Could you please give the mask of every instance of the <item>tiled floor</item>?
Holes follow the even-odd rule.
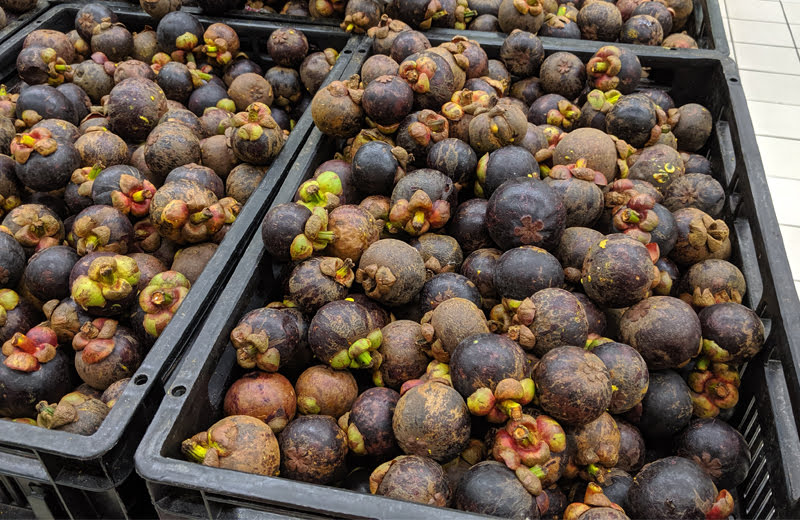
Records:
[[[796,288],[800,294],[800,211],[795,211],[800,197],[800,164],[796,161],[800,150],[800,0],[719,0],[732,57],[737,61],[774,203]]]

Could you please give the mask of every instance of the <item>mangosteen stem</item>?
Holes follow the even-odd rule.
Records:
[[[369,352],[362,352],[364,353],[358,355],[356,359],[360,364],[364,366],[369,365],[372,361],[372,357]]]
[[[710,364],[710,360],[709,359],[705,357],[696,362],[696,369],[699,370],[704,371],[708,369]]]
[[[330,231],[321,231],[317,233],[315,240],[318,241],[330,242],[334,240],[335,238],[334,232]]]
[[[21,137],[20,141],[23,145],[31,147],[35,145],[36,141],[32,136],[25,134]]]
[[[538,465],[537,465],[530,468],[529,468],[532,473],[538,478],[541,480],[545,478],[546,474],[544,470]]]
[[[184,442],[182,448],[183,453],[193,459],[197,462],[203,462],[208,451],[208,448],[204,447],[197,443],[193,441],[189,440]]]
[[[164,304],[168,305],[172,303],[173,299],[172,295],[168,293],[161,291],[157,291],[153,293],[152,299],[153,303],[160,306]]]

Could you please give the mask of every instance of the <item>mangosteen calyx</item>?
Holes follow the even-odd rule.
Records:
[[[37,128],[25,133],[15,136],[10,145],[10,150],[11,154],[18,164],[25,164],[34,151],[43,156],[48,156],[55,152],[58,147],[58,143],[52,136],[51,132],[45,128]]]
[[[298,191],[298,195],[301,200],[297,202],[312,211],[318,207],[330,211],[339,206],[340,202],[340,197],[343,191],[343,187],[339,177],[335,172],[327,171],[322,173],[314,179],[306,181],[301,185]]]
[[[71,183],[78,185],[78,194],[81,196],[91,198],[92,192],[93,182],[95,179],[103,169],[102,164],[95,164],[97,165],[80,168],[74,171],[71,176]]]
[[[168,324],[184,300],[190,289],[191,283],[184,275],[176,271],[165,271],[153,277],[147,287],[140,292],[139,299],[139,304],[144,313],[143,325],[146,332],[153,337],[157,338]]]
[[[617,76],[621,70],[622,64],[620,57],[622,52],[617,46],[604,46],[598,50],[592,58],[588,62],[586,66],[586,72],[589,77],[594,78],[593,83],[595,87],[602,91],[610,91],[617,88],[621,79]]]
[[[734,513],[734,499],[730,492],[724,489],[719,492],[714,503],[711,508],[706,514],[706,520],[724,520]]]
[[[403,383],[400,390],[400,395],[402,396],[412,388],[427,382],[438,382],[452,387],[449,365],[436,360],[430,362],[426,368],[426,372],[420,378],[409,380]]]
[[[547,476],[543,467],[551,458],[552,454],[559,453],[566,449],[566,437],[562,428],[556,421],[546,415],[540,415],[535,418],[524,413],[519,419],[511,419],[496,434],[492,450],[494,459],[505,464],[508,468],[514,471],[522,484],[534,496],[541,493],[543,484]]]
[[[574,163],[567,165],[555,165],[547,171],[547,175],[551,178],[558,180],[566,180],[571,178],[575,178],[584,181],[591,182],[599,186],[603,186],[607,185],[607,179],[603,173],[592,169],[588,167],[586,159],[580,158]]]
[[[537,16],[543,12],[543,3],[539,0],[513,0],[513,4],[515,8],[520,14],[524,15],[528,14],[532,16]]]
[[[522,416],[522,406],[531,402],[534,396],[534,381],[530,378],[525,378],[518,380],[507,378],[499,381],[493,393],[488,387],[479,388],[468,397],[467,404],[471,413],[478,416],[486,416],[489,422],[500,424],[511,418],[513,420],[520,420]]]
[[[427,56],[422,56],[415,60],[407,60],[402,63],[397,74],[407,82],[415,93],[424,94],[430,91],[430,81],[436,73],[438,68],[436,62],[431,58]],[[433,2],[438,2],[438,0],[433,0]]]
[[[611,508],[624,513],[624,510],[617,504],[611,501],[604,493],[602,489],[598,484],[591,482],[587,486],[583,502],[575,502],[568,505],[564,512],[563,516],[564,520],[577,520],[585,513],[593,508]]]
[[[330,363],[331,367],[335,369],[354,368],[370,368],[377,369],[382,362],[382,355],[376,350],[380,347],[382,340],[382,334],[380,329],[375,329],[365,337],[357,340],[350,344],[349,348],[341,351],[336,354],[331,358]]]
[[[558,101],[557,108],[549,110],[546,115],[547,120],[547,124],[560,127],[568,131],[572,129],[577,123],[581,116],[581,109],[564,98]]]
[[[253,368],[257,366],[265,371],[276,372],[280,364],[280,353],[276,347],[270,347],[270,339],[268,334],[263,330],[254,329],[252,326],[246,323],[241,323],[235,327],[231,334],[231,341],[237,352],[237,363],[244,368],[249,369]]]
[[[5,288],[0,290],[0,327],[5,326],[7,321],[7,312],[16,308],[19,303],[19,296],[15,291]]]
[[[119,324],[116,320],[104,318],[98,318],[93,321],[84,323],[81,327],[79,332],[73,337],[72,345],[75,350],[81,352],[83,362],[87,364],[94,364],[99,362],[108,357],[113,351],[115,347],[113,338],[118,328]]]
[[[109,305],[113,308],[118,302],[126,299],[136,288],[140,277],[140,273],[136,261],[128,256],[120,255],[98,257],[91,262],[87,274],[79,276],[72,285],[72,298],[85,310],[91,307],[104,308]]]
[[[23,372],[33,372],[39,370],[42,364],[51,360],[55,357],[58,340],[56,333],[50,328],[40,325],[31,329],[25,334],[18,332],[3,344],[2,352],[5,357],[4,364],[11,369]]]
[[[695,416],[702,418],[716,417],[724,409],[730,409],[738,403],[739,395],[740,376],[736,368],[725,363],[711,363],[705,358],[698,360],[694,371],[687,377],[693,404]]]
[[[651,242],[651,233],[658,225],[658,216],[654,210],[655,201],[651,195],[638,192],[631,181],[627,179],[619,179],[612,184],[605,198],[605,206],[611,209],[613,227],[618,231],[627,235],[647,245]]]
[[[607,91],[603,91],[599,89],[594,89],[587,94],[587,101],[593,109],[604,114],[608,113],[613,107],[622,95],[618,90],[612,89]]]
[[[501,303],[492,308],[490,312],[490,327],[494,330],[508,333],[509,338],[519,343],[522,348],[528,350],[534,347],[536,343],[536,338],[534,332],[529,328],[534,320],[536,312],[535,305],[530,297],[522,300],[516,300],[507,298],[503,298]]]
[[[153,184],[146,180],[141,180],[131,175],[123,174],[119,180],[119,190],[115,190],[111,192],[111,196],[112,206],[119,210],[125,214],[130,214],[138,218],[144,217],[149,214],[150,202],[155,193],[156,189]]]
[[[427,147],[432,143],[436,143],[448,137],[449,133],[449,127],[448,120],[444,117],[431,110],[425,109],[418,114],[418,120],[410,124],[407,130],[412,139],[418,143],[422,147]]]
[[[311,257],[315,251],[320,251],[326,248],[329,243],[334,240],[335,236],[333,232],[327,230],[328,224],[328,215],[327,210],[322,207],[319,206],[310,208],[312,212],[311,216],[306,221],[303,234],[298,234],[293,240],[290,246],[290,254],[293,261],[300,261]]]
[[[448,120],[455,121],[461,120],[465,114],[475,115],[479,108],[489,108],[497,103],[497,98],[489,93],[482,91],[461,90],[456,92],[452,95],[451,100],[442,106],[441,112]]]
[[[418,236],[427,232],[431,229],[438,229],[443,227],[448,221],[450,217],[450,203],[444,200],[431,201],[430,196],[423,190],[416,190],[409,200],[403,199],[398,200],[392,208],[389,214],[389,222],[387,226],[389,232],[396,233],[402,230],[413,236]]]
[[[234,54],[238,52],[240,44],[238,36],[232,28],[222,23],[215,23],[208,27],[204,33],[203,37],[204,43],[199,50],[207,56],[214,59],[218,65],[224,66],[232,60]]]

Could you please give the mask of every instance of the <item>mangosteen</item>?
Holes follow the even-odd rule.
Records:
[[[368,84],[364,90],[362,104],[364,111],[371,121],[381,128],[391,128],[400,123],[411,111],[414,100],[414,93],[408,83],[397,76],[380,76]]]
[[[386,13],[390,16],[402,20],[414,28],[429,29],[434,20],[447,15],[442,6],[439,0],[395,0],[386,5]]]
[[[399,69],[399,64],[387,55],[379,54],[375,54],[364,61],[361,67],[361,80],[364,85],[368,85],[377,78],[383,76],[396,76]]]
[[[352,161],[353,180],[361,192],[367,194],[375,194],[390,195],[396,181],[405,175],[405,168],[408,157],[408,153],[402,148],[393,146],[381,141],[371,141],[362,145],[354,155]]]
[[[39,204],[24,204],[11,210],[2,221],[2,226],[7,229],[9,233],[0,233],[3,241],[8,242],[8,235],[14,238],[22,248],[25,254],[29,256],[39,249],[58,244],[64,239],[64,226],[60,219],[51,209]],[[4,248],[3,262],[2,267],[4,268],[2,286],[10,286],[21,278],[24,262],[20,263],[20,259],[17,247],[7,244]]]
[[[188,52],[192,51],[203,39],[203,35],[204,31],[202,25],[197,18],[193,15],[184,11],[172,11],[162,17],[157,26],[157,31],[158,45],[163,52],[171,53],[177,50]]]
[[[608,370],[600,359],[593,354],[575,346],[562,346],[551,350],[544,355],[534,367],[533,374],[540,407],[557,420],[569,425],[577,426],[591,422],[600,417],[610,404],[613,392]]]
[[[110,410],[114,406],[124,391],[131,379],[132,378],[125,378],[112,383],[101,395],[100,400],[106,404]]]
[[[451,272],[446,272],[436,275],[426,282],[420,292],[420,309],[423,315],[432,310],[445,300],[452,298],[463,298],[472,301],[475,305],[480,306],[482,302],[480,294],[477,288],[469,279],[462,275]]]
[[[540,39],[530,32],[526,32],[515,28],[505,39],[500,49],[500,57],[510,73],[521,78],[528,78],[532,76],[538,76],[540,68],[544,60],[544,49]]]
[[[415,239],[411,243],[420,253],[425,264],[426,269],[433,274],[449,272],[454,272],[458,270],[463,260],[463,253],[457,241],[450,236],[431,233],[427,233]]]
[[[676,441],[675,454],[691,460],[701,467],[719,488],[734,488],[745,481],[751,461],[751,456],[749,447],[743,436],[726,422],[714,418],[694,420],[678,437]]]
[[[68,282],[70,271],[79,258],[78,254],[71,248],[67,246],[53,246],[42,250],[31,256],[26,267],[23,282],[32,295],[43,302],[53,299],[61,299],[69,295],[69,286]]]
[[[16,287],[24,273],[26,262],[26,252],[12,234],[0,231],[0,287]],[[5,219],[2,225],[6,226]]]
[[[578,128],[566,134],[560,139],[553,152],[553,164],[558,165],[567,165],[575,163],[579,159],[586,159],[586,167],[602,172],[609,183],[613,181],[616,175],[618,155],[617,148],[613,139],[602,131],[592,128]]]
[[[511,33],[516,29],[536,34],[543,23],[544,17],[543,3],[539,0],[526,0],[514,2],[513,0],[502,0],[498,9],[497,14],[498,22],[503,32],[507,33]]]
[[[658,1],[644,1],[637,5],[631,14],[634,16],[639,15],[648,15],[656,19],[662,27],[662,32],[664,37],[668,36],[672,31],[673,25],[673,13],[670,8]]]
[[[632,94],[621,97],[606,116],[606,131],[633,146],[637,148],[643,147],[651,138],[658,121],[655,105],[649,97],[639,94]]]
[[[533,177],[538,178],[540,173],[538,163],[528,150],[519,146],[506,146],[484,155],[477,163],[477,180],[475,186],[476,195],[488,198],[507,180],[519,177]]]
[[[212,192],[191,181],[179,180],[165,184],[157,190],[151,202],[150,221],[155,225],[162,236],[180,244],[205,242],[225,225],[233,222],[240,208],[239,204],[231,198],[218,200]]]
[[[677,373],[671,370],[651,371],[648,391],[641,403],[641,409],[635,408],[629,412],[627,417],[631,418],[646,439],[668,439],[682,430],[688,425],[692,417],[693,406],[689,388],[683,378]]]
[[[711,114],[708,109],[699,104],[691,103],[669,111],[669,117],[672,128],[672,132],[678,140],[679,149],[691,152],[695,152],[699,150],[704,146],[710,135],[713,127],[713,119]]]
[[[491,308],[498,303],[498,295],[494,283],[494,278],[497,260],[501,257],[502,252],[496,249],[488,248],[478,249],[469,254],[462,264],[460,272],[474,283],[478,289],[480,293],[484,308]]]
[[[354,278],[351,268],[353,264],[351,260],[344,261],[334,257],[314,257],[304,261],[293,270],[288,281],[289,298],[303,309],[309,312],[315,311],[325,304],[345,297]]]
[[[368,36],[373,39],[372,50],[375,55],[388,55],[394,41],[398,35],[404,32],[412,30],[406,23],[400,20],[393,20],[386,14],[382,14],[378,23],[374,27],[370,27],[367,31]]]
[[[552,287],[539,290],[530,297],[523,300],[515,310],[508,329],[509,337],[519,342],[522,347],[540,357],[554,348],[569,345],[583,345],[587,342],[588,322],[582,304],[573,294],[559,288]]]
[[[49,404],[45,399],[36,405],[36,410],[38,414],[36,421],[37,425],[44,428],[82,435],[92,435],[98,430],[109,411],[108,406],[98,399],[86,396],[77,392],[72,392],[62,397],[57,404]]]
[[[428,50],[410,55],[400,63],[398,75],[407,82],[414,92],[414,105],[420,109],[428,109],[437,110],[450,99],[452,95],[457,89],[457,83],[452,69],[445,58],[434,52]]]
[[[327,235],[323,230],[316,234],[316,241],[326,240],[326,236],[330,235],[326,251],[333,256],[353,262],[358,262],[371,245],[379,239],[380,229],[374,217],[365,209],[359,206],[349,205],[336,207],[328,216],[327,225]],[[305,231],[307,235],[311,232],[308,222]]]
[[[294,240],[305,233],[305,226],[312,214],[308,208],[294,203],[283,203],[273,207],[264,218],[261,230],[263,242],[269,254],[277,261],[299,260],[308,256],[302,256],[302,251],[294,248]],[[310,237],[305,239],[310,241]]]
[[[310,54],[304,59],[299,68],[299,72],[300,78],[307,91],[312,95],[316,93],[322,85],[338,59],[339,54],[335,49],[327,48],[320,52],[315,52]]]
[[[599,357],[608,369],[613,390],[611,403],[609,407],[610,412],[616,414],[626,412],[642,401],[648,389],[649,374],[647,365],[642,357],[635,349],[623,343],[607,342],[593,348],[592,353]]]
[[[726,302],[741,303],[746,290],[746,284],[743,274],[736,266],[724,260],[716,259],[708,259],[691,266],[681,280],[678,290],[680,298],[696,307],[701,308],[711,306],[717,303]]]
[[[76,249],[79,255],[83,255],[97,251],[105,251],[123,254],[127,252],[133,239],[133,228],[128,218],[118,209],[103,205],[93,205],[81,211],[75,218],[68,240]]]
[[[429,350],[436,359],[442,363],[449,363],[450,355],[461,340],[474,334],[489,333],[489,328],[485,316],[478,306],[471,301],[463,298],[455,297],[444,300],[431,311],[425,314],[421,320],[423,337],[430,345]]]
[[[373,0],[363,0],[351,3],[347,2],[344,15],[344,20],[339,26],[347,32],[352,32],[356,34],[363,34],[370,28],[377,26],[381,18],[383,11],[383,4]]]
[[[195,283],[198,279],[206,265],[210,260],[218,248],[217,244],[209,242],[183,248],[178,250],[174,253],[170,268],[174,271],[177,271],[187,278],[189,282]]]
[[[334,81],[316,93],[311,103],[311,109],[312,117],[318,129],[325,134],[344,138],[354,136],[360,130],[363,117],[363,110],[360,105],[363,94],[363,90],[358,89],[359,78],[356,74],[347,81]]]
[[[498,259],[494,268],[493,286],[500,297],[516,300],[522,300],[542,289],[550,287],[559,287],[563,284],[564,276],[561,266],[555,257],[543,249],[533,246],[521,246],[507,251]]]
[[[90,44],[93,52],[102,52],[111,62],[119,62],[123,60],[133,52],[133,39],[132,35],[123,24],[103,20],[93,28]]]
[[[75,17],[74,25],[81,37],[87,40],[91,38],[94,27],[106,19],[113,23],[117,23],[117,15],[105,5],[98,2],[86,4],[79,9]]]
[[[314,414],[327,415],[337,419],[345,413],[349,412],[358,395],[358,388],[355,379],[348,370],[335,370],[326,365],[316,365],[306,369],[298,378],[295,385],[295,392],[297,396],[297,411],[305,415]]]
[[[370,476],[370,491],[375,494],[392,498],[441,507],[446,507],[450,504],[451,492],[449,481],[442,467],[436,462],[425,456],[409,455],[398,457],[377,467]]]
[[[392,421],[400,395],[394,390],[387,388],[370,388],[364,392],[355,400],[350,411],[339,418],[339,426],[346,430],[350,451],[358,455],[366,455],[382,458],[390,456],[397,451],[397,446],[392,429]]]
[[[486,111],[480,112],[469,121],[469,138],[470,144],[478,153],[482,154],[496,150],[523,138],[527,132],[527,121],[524,112],[516,106],[496,106]]]
[[[678,238],[670,258],[680,265],[694,264],[707,259],[719,259],[726,260],[731,254],[730,230],[723,220],[713,218],[701,210],[690,207],[679,209],[673,213],[676,222]]]
[[[624,420],[617,418],[616,420],[620,433],[620,441],[618,461],[616,468],[619,470],[634,473],[640,469],[645,462],[646,451],[645,448],[645,442],[638,428]]]
[[[40,321],[40,312],[34,306],[11,289],[0,289],[0,340],[4,343],[8,340],[16,333],[25,333]]]
[[[725,191],[719,182],[711,176],[704,173],[687,173],[686,175],[676,178],[664,193],[664,206],[673,212],[683,208],[692,207],[703,211],[713,218],[720,217],[725,201]]]
[[[486,207],[488,203],[485,199],[476,199],[466,201],[458,206],[447,227],[448,234],[456,240],[464,252],[469,253],[475,250],[486,247],[493,244],[492,240],[487,231],[485,224]]]
[[[78,124],[77,115],[69,99],[61,92],[49,85],[31,85],[21,91],[16,101],[16,117],[23,120],[27,126],[31,126],[41,120],[46,119],[60,118],[74,124]]]
[[[587,167],[585,159],[579,159],[576,163],[568,165],[555,165],[547,173],[545,180],[550,187],[560,194],[566,209],[566,227],[594,225],[602,213],[604,204],[603,195],[599,187],[605,185],[607,181],[603,173]]]
[[[699,48],[696,40],[684,32],[685,33],[674,33],[666,37],[662,43],[662,47],[669,48],[688,48],[695,49]]]
[[[381,344],[381,333],[370,318],[366,308],[352,301],[338,300],[323,305],[316,313],[309,326],[308,341],[313,352],[319,359],[337,369],[348,368],[377,368],[380,364],[381,356],[375,352]]]
[[[283,107],[289,110],[291,106],[301,101],[302,97],[302,85],[299,74],[295,69],[285,67],[275,66],[266,71],[264,78],[270,83],[273,90],[274,102],[278,107]]]
[[[287,425],[280,433],[279,440],[281,455],[281,475],[290,479],[319,484],[327,484],[342,479],[346,471],[345,458],[348,450],[345,432],[340,429],[334,418],[323,415],[313,415],[309,416],[301,416]]]
[[[387,53],[392,60],[398,64],[404,61],[407,57],[431,48],[430,40],[421,32],[409,29],[399,33],[394,37]],[[398,69],[394,71],[396,74],[399,69],[399,64]]]
[[[157,34],[150,26],[146,26],[142,31],[133,33],[134,48],[131,57],[146,63],[151,63],[153,57],[158,51]]]
[[[185,125],[175,122],[166,122],[160,124],[150,133],[145,144],[145,161],[151,173],[158,178],[163,179],[175,168],[191,163],[198,163],[201,159],[199,140],[195,134]]]
[[[628,513],[637,518],[658,518],[671,519],[697,517],[713,517],[724,518],[731,514],[734,505],[733,498],[726,490],[718,491],[711,478],[703,472],[702,468],[690,460],[680,457],[667,457],[645,465],[637,475],[628,493]]]
[[[156,191],[152,183],[144,179],[140,172],[134,167],[123,165],[116,165],[102,170],[95,178],[91,185],[91,193],[94,204],[110,205],[124,214],[139,218],[149,215],[150,203]]]
[[[576,55],[566,52],[556,52],[545,59],[541,66],[541,70],[539,74],[541,85],[545,92],[556,93],[561,95],[568,99],[575,99],[580,94],[584,87],[586,80],[586,71],[583,63]]]
[[[449,461],[460,453],[468,445],[470,432],[470,416],[465,402],[456,390],[440,382],[432,381],[413,387],[404,394],[397,403],[392,422],[394,434],[398,444],[405,453],[412,455],[428,456],[437,461]]]
[[[555,13],[547,13],[538,34],[544,36],[558,38],[563,38],[580,39],[581,35],[580,28],[577,23],[575,18],[571,18],[565,6],[562,4]]]
[[[596,303],[604,307],[621,308],[631,305],[645,298],[655,280],[655,269],[650,251],[641,242],[621,234],[614,234],[607,237],[591,246],[584,261],[581,283],[588,296]]]
[[[427,110],[411,113],[399,123],[396,136],[397,145],[408,152],[409,158],[419,165],[425,164],[425,160],[432,145],[447,138],[449,131],[448,119],[431,110]]]
[[[95,127],[84,132],[75,142],[75,147],[80,156],[81,162],[81,166],[88,166],[101,165],[106,168],[128,162],[129,153],[127,144],[118,136],[111,132]]]
[[[533,177],[519,177],[505,181],[491,196],[487,207],[486,222],[490,235],[495,243],[506,249],[524,245],[532,245],[550,249],[556,247],[565,228],[566,218],[565,206],[560,195],[545,183]]]
[[[624,43],[656,46],[661,45],[664,36],[664,32],[659,20],[647,14],[635,14],[622,24],[619,36],[620,42]]]
[[[65,81],[65,74],[71,75],[71,67],[67,64],[63,58],[59,57],[56,50],[49,47],[29,46],[21,50],[17,56],[16,67],[19,76],[22,80],[30,85],[34,85],[47,83],[56,87]]]
[[[614,4],[609,2],[600,1],[590,3],[583,6],[580,10],[577,17],[577,22],[580,28],[583,39],[601,41],[615,41],[619,35],[623,24],[621,13]]]
[[[623,94],[631,94],[637,87],[642,75],[641,63],[635,53],[613,45],[609,45],[600,48],[589,61],[586,67],[589,86],[602,91],[617,90]]]
[[[468,144],[470,140],[469,131],[469,126],[475,115],[495,105],[497,101],[495,94],[490,94],[482,91],[462,90],[454,93],[450,101],[444,104],[441,108],[441,114],[447,119],[448,127],[448,136],[452,138],[457,138]]]
[[[421,328],[418,323],[408,320],[398,320],[385,325],[382,329],[383,338],[379,351],[383,360],[378,372],[373,373],[373,380],[381,385],[398,390],[407,381],[419,378],[424,374],[430,360],[424,353],[423,348],[426,342],[422,335]]]
[[[529,108],[527,118],[529,122],[539,125],[553,125],[561,129],[569,131],[572,127],[578,123],[581,117],[580,109],[563,96],[559,94],[545,94],[534,101]]]
[[[279,367],[288,363],[293,359],[301,339],[300,334],[295,321],[290,314],[282,311],[265,307],[251,311],[241,318],[231,333],[231,342],[237,351],[237,361],[242,368],[251,369],[257,367],[262,370],[269,372],[276,372]]]
[[[209,429],[183,441],[181,445],[181,451],[189,459],[207,466],[216,467],[264,475],[274,476],[278,474],[280,467],[280,449],[272,429],[260,419],[244,415],[236,415],[224,418],[213,425]]]
[[[523,486],[515,474],[502,463],[494,461],[484,461],[476,464],[466,471],[462,477],[454,493],[453,502],[454,507],[461,510],[480,514],[518,519],[539,517],[539,510],[533,497]]]
[[[174,270],[165,270],[156,274],[140,292],[138,299],[139,306],[143,314],[142,325],[146,333],[155,338],[159,337],[179,308],[189,291],[191,283],[184,275]]]
[[[187,102],[194,89],[191,72],[185,64],[173,61],[167,63],[161,67],[155,80],[158,85],[163,91],[167,99],[177,101],[183,103]]]
[[[167,111],[166,98],[160,87],[150,80],[139,78],[129,78],[120,83],[113,88],[105,105],[112,131],[124,139],[137,142],[144,140],[156,125],[163,114]]]
[[[599,242],[604,238],[603,234],[591,228],[579,227],[569,227],[565,229],[558,247],[556,255],[564,270],[564,275],[566,280],[571,283],[576,284],[580,283],[581,273],[583,266],[584,260],[591,246]]]
[[[114,382],[127,377],[131,377],[139,367],[145,354],[143,347],[130,329],[120,325],[118,321],[107,318],[98,318],[91,322],[85,322],[78,333],[73,337],[72,345],[76,352],[75,359],[75,367],[78,374],[83,381],[92,387],[102,391]]]
[[[279,433],[291,422],[295,415],[296,407],[296,397],[293,387],[285,377],[277,373],[251,372],[236,380],[226,392],[224,400],[224,410],[226,415],[245,415],[256,418],[269,426],[273,432]]]
[[[23,134],[18,134],[11,143],[10,151],[16,163],[15,172],[18,179],[27,187],[35,191],[46,191],[55,190],[65,187],[69,181],[73,171],[80,167],[80,157],[75,147],[72,143],[57,140],[52,137],[52,133],[44,128],[37,128]]]
[[[231,104],[225,102],[219,103],[223,100],[227,99],[227,92],[225,88],[216,82],[208,82],[194,89],[190,95],[186,105],[187,108],[199,117],[203,116],[208,109],[213,108],[218,108],[217,105]],[[219,127],[214,128],[216,132]],[[224,114],[228,116],[231,114]]]
[[[17,332],[3,344],[2,353],[3,362],[0,367],[0,415],[7,417],[34,417],[36,413],[36,404],[40,401],[55,401],[71,390],[69,355],[65,349],[58,348],[58,338],[53,330],[43,326],[37,326],[23,332]]]

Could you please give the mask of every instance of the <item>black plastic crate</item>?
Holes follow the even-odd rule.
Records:
[[[730,423],[743,433],[754,455],[746,482],[735,491],[739,518],[800,518],[800,440],[798,436],[798,417],[792,412],[800,403],[797,365],[800,360],[800,309],[736,65],[713,52],[700,51],[689,59],[676,60],[663,50],[638,55],[649,73],[648,85],[666,87],[677,103],[698,102],[711,109],[716,124],[705,150],[728,196],[724,217],[733,231],[733,262],[740,266],[749,286],[744,303],[755,310],[764,321],[768,337],[763,351],[744,368],[739,404]],[[347,491],[341,489],[206,467],[184,460],[180,452],[181,441],[205,429],[222,416],[222,400],[229,385],[243,373],[236,363],[234,349],[229,346],[229,334],[244,312],[283,297],[276,279],[281,268],[265,253],[260,234],[255,235],[241,261],[167,389],[167,393],[136,455],[136,469],[145,479],[157,510],[164,517],[192,517],[225,518],[264,511],[309,518],[467,518],[473,515]],[[319,164],[331,158],[340,143],[314,129],[274,200],[274,204],[291,201],[299,185],[311,175]],[[545,46],[548,54],[561,50],[571,51],[587,61],[593,51],[585,41],[573,45]],[[372,43],[366,39],[363,50],[351,62],[346,75],[357,72]],[[480,42],[491,57],[496,56],[503,39],[488,37]]]
[[[42,14],[50,7],[51,3],[49,0],[38,0],[35,6],[31,9],[23,13],[14,13],[10,11],[5,11],[7,22],[6,26],[0,29],[0,42],[2,42],[18,31],[24,28],[29,22]]]
[[[300,118],[268,173],[243,208],[237,219],[175,316],[149,352],[122,396],[94,435],[84,436],[37,428],[7,421],[0,421],[0,513],[9,512],[14,518],[25,514],[43,518],[93,518],[152,517],[154,513],[143,482],[134,471],[133,455],[164,394],[164,385],[197,328],[201,324],[257,229],[281,182],[314,125],[308,114]],[[80,4],[57,5],[0,46],[0,75],[9,84],[16,80],[15,61],[26,35],[35,28],[71,30]],[[282,25],[263,21],[243,21],[200,17],[205,26],[217,20],[227,23],[240,35],[243,50],[263,64],[269,63],[266,47],[268,34]],[[338,48],[342,55],[329,75],[329,81],[342,75],[352,54],[357,50],[360,40],[344,33],[331,34],[327,28],[309,25],[302,27],[312,46]],[[122,22],[132,30],[138,30],[151,22],[151,18],[136,7],[109,3]]]

